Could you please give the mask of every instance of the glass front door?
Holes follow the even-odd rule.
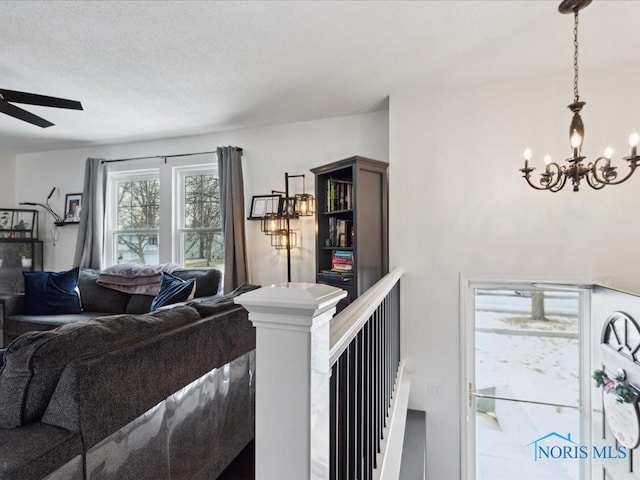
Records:
[[[472,288],[473,324],[467,329],[467,427],[468,479],[490,480],[579,480],[585,477],[585,463],[572,456],[581,456],[580,447],[588,443],[589,429],[583,428],[583,394],[582,381],[584,360],[581,331],[581,294],[575,290],[543,290],[530,286],[524,289],[492,288]]]

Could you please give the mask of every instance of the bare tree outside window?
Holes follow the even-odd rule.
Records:
[[[159,180],[155,178],[147,179],[120,181],[117,185],[117,235],[117,263],[158,264],[158,241],[160,194]]]
[[[219,180],[216,174],[198,174],[184,174],[184,206],[183,255],[185,266],[189,268],[200,267],[209,267],[220,266],[224,261],[224,245],[222,233]]]

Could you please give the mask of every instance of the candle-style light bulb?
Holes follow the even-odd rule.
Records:
[[[631,156],[636,156],[637,152],[637,147],[640,142],[640,134],[636,133],[635,128],[630,135],[629,138],[629,145],[631,149]]]
[[[580,156],[579,155],[579,150],[582,145],[582,138],[581,136],[575,128],[570,138],[571,147],[573,148],[574,153],[574,157]]]
[[[544,161],[545,165],[549,165],[552,161],[551,155],[547,154],[544,157]]]
[[[575,128],[571,137],[571,146],[574,148],[580,147],[582,144],[582,138],[581,136]]]
[[[529,169],[529,161],[531,160],[532,156],[532,151],[530,148],[526,148],[524,151],[523,155],[525,160],[524,169]]]
[[[613,156],[613,149],[609,146],[605,148],[604,153],[604,157],[610,160]]]

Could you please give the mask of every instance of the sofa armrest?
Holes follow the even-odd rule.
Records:
[[[24,311],[24,293],[20,293],[18,294],[0,294],[0,310],[5,318],[12,316],[18,315],[22,315]]]
[[[16,315],[21,315],[24,310],[24,294],[0,294],[0,347],[4,346],[6,347],[8,343],[6,334],[5,333],[5,323],[7,318]]]

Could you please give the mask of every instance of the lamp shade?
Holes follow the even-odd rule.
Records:
[[[296,247],[297,241],[296,243],[297,237],[296,232],[292,230],[283,229],[274,234],[271,237],[271,245],[278,250],[285,249],[290,249]]]
[[[268,213],[262,218],[261,225],[261,231],[268,235],[275,235],[280,231],[286,228],[286,223],[284,218],[275,213]]]
[[[300,194],[295,194],[295,212],[300,216],[312,216],[315,212],[315,203],[313,195],[304,193]]]

